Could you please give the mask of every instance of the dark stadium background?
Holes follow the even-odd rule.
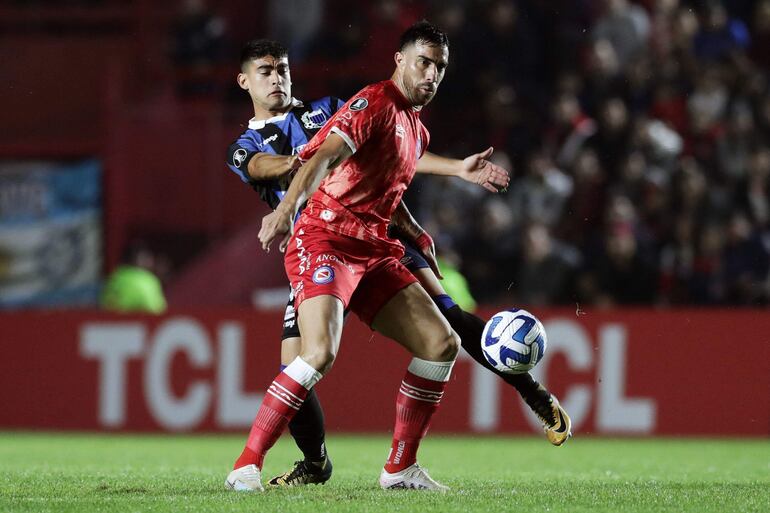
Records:
[[[184,343],[167,364],[173,397],[185,397],[193,378],[215,380],[213,366],[225,344],[221,324],[232,318],[248,327],[244,340],[271,348],[249,355],[274,361],[286,281],[279,253],[260,250],[256,236],[265,206],[224,164],[225,151],[253,115],[248,97],[235,85],[239,47],[251,37],[273,37],[289,45],[295,97],[308,100],[331,94],[346,99],[366,83],[389,78],[398,34],[423,16],[443,27],[450,36],[450,66],[435,101],[424,112],[433,152],[458,158],[495,146],[494,161],[512,171],[511,187],[498,196],[453,180],[418,176],[406,197],[411,210],[436,241],[440,255],[463,274],[483,314],[515,305],[583,330],[592,359],[575,358],[569,342],[555,341],[549,383],[560,397],[576,391],[578,381],[592,398],[607,368],[623,368],[615,392],[619,398],[650,397],[658,404],[653,424],[603,424],[602,406],[584,405],[587,426],[599,433],[770,434],[770,313],[770,0],[693,1],[679,0],[473,0],[461,1],[248,0],[156,2],[151,0],[0,1],[0,303],[0,388],[16,406],[57,404],[56,392],[82,399],[74,416],[46,417],[46,409],[0,415],[0,428],[173,429],[130,400],[124,424],[104,423],[97,412],[100,366],[84,334],[94,324],[135,322],[143,335],[136,356],[162,337],[153,331],[162,323],[190,322],[216,354],[207,360]],[[139,251],[162,282],[170,310],[160,318],[99,313],[99,287],[124,258]],[[696,366],[730,374],[716,391],[707,380],[684,380],[683,399],[696,414],[714,403],[733,401],[734,416],[690,432],[667,407],[665,391]],[[481,427],[468,420],[467,410],[448,410],[445,430],[532,430],[524,421]],[[183,429],[244,429],[245,420],[229,424],[211,411]],[[142,362],[127,359],[128,399],[141,396]],[[246,377],[249,391],[263,390],[274,367],[259,361],[260,374]],[[609,339],[623,341],[623,353],[601,351]],[[63,371],[70,386],[59,388],[53,378]],[[626,413],[645,409],[629,398]],[[466,403],[476,392],[464,389],[460,395]],[[351,330],[366,339],[368,331],[357,325]],[[254,307],[259,326],[248,325]],[[359,346],[350,353],[372,358]],[[378,347],[373,356],[392,354]]]

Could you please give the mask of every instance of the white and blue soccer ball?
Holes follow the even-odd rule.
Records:
[[[499,371],[512,374],[519,374],[527,372],[533,368],[544,356],[547,344],[546,333],[542,324],[532,313],[521,309],[512,309],[499,312],[490,318],[485,327],[481,339],[482,351],[487,361]]]

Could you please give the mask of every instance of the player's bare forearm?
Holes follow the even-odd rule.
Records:
[[[404,237],[412,241],[413,245],[417,247],[423,255],[438,279],[443,279],[439,269],[436,257],[435,245],[431,237],[419,224],[411,214],[403,200],[402,199],[391,217],[391,221],[399,230]]]
[[[301,167],[291,183],[283,200],[279,205],[277,209],[293,218],[296,213],[318,187],[323,179],[330,173],[332,169],[349,157],[352,153],[344,140],[335,134],[330,134],[311,158]]]
[[[303,165],[291,183],[283,200],[274,211],[263,218],[262,225],[258,236],[263,248],[268,251],[272,242],[278,237],[280,241],[279,248],[282,252],[286,248],[292,232],[292,221],[300,207],[318,187],[323,178],[327,176],[333,168],[341,163],[353,153],[342,138],[332,133],[321,145],[314,155]]]
[[[414,218],[402,199],[391,217],[392,224],[396,226],[400,232],[410,239],[415,241],[421,234],[425,233],[425,231]]]
[[[462,160],[444,157],[431,153],[426,151],[418,161],[416,168],[416,173],[421,173],[448,176],[459,176],[462,169]]]
[[[278,179],[296,169],[298,162],[296,156],[275,155],[263,153],[257,153],[251,159],[248,164],[248,173],[251,178],[255,180]]]
[[[508,171],[492,163],[488,160],[494,149],[491,147],[483,152],[471,155],[462,160],[442,157],[426,152],[417,164],[417,172],[449,176],[456,176],[470,182],[481,186],[491,192],[498,192],[507,188],[510,179]]]

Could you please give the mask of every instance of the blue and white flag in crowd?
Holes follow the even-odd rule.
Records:
[[[0,308],[67,306],[93,305],[97,302],[102,261],[101,188],[101,167],[97,160],[88,160],[75,163],[38,162],[0,162]]]

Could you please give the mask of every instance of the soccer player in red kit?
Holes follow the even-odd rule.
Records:
[[[411,273],[399,261],[404,248],[387,234],[387,226],[415,172],[417,162],[428,144],[429,134],[418,118],[421,109],[435,94],[448,62],[448,41],[446,35],[428,22],[419,22],[405,32],[395,57],[396,69],[390,80],[367,86],[344,105],[305,147],[299,157],[304,163],[277,209],[265,218],[259,236],[265,249],[278,237],[281,249],[287,248],[285,265],[295,296],[302,339],[301,353],[271,384],[255,420],[239,465],[228,477],[227,482],[234,489],[261,490],[261,469],[265,454],[275,442],[312,387],[330,370],[339,346],[344,310],[346,306],[372,327],[401,344],[414,355],[398,393],[393,445],[379,480],[383,488],[447,489],[430,478],[416,462],[417,450],[442,397],[459,347],[458,337]],[[294,215],[307,199],[307,204],[294,228],[294,234],[289,241]]]

